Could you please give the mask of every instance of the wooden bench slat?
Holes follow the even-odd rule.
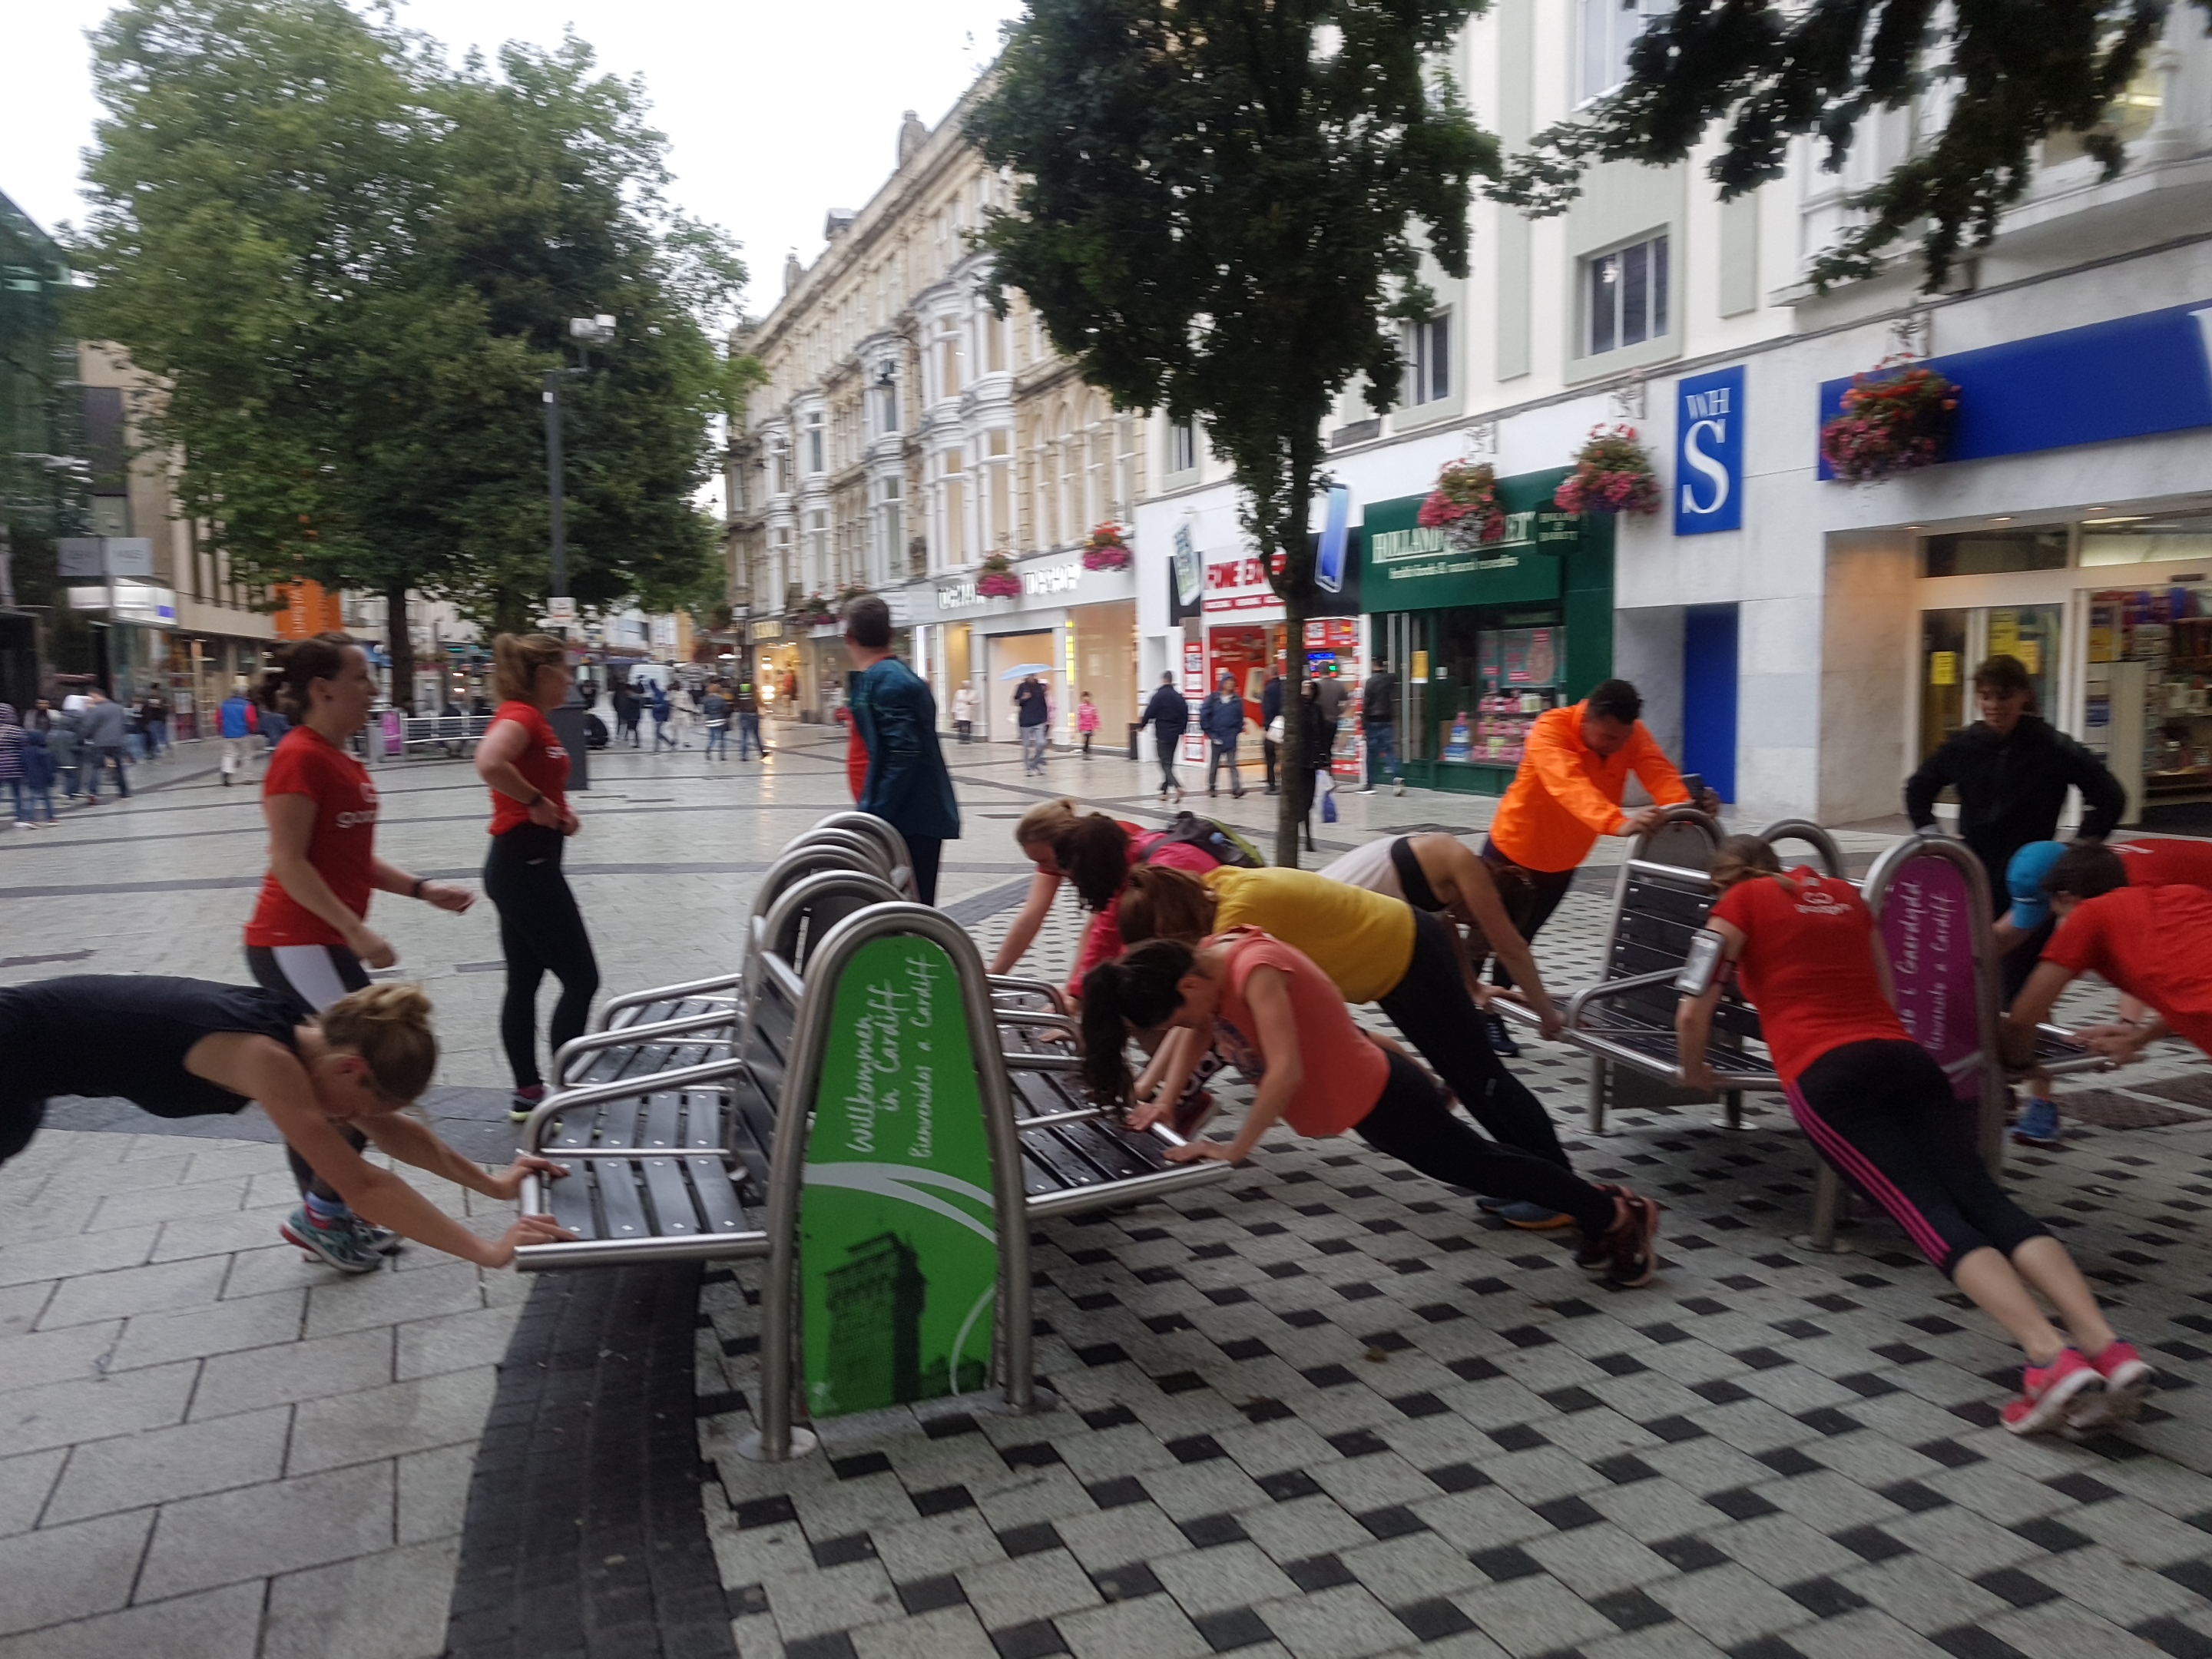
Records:
[[[696,1236],[702,1227],[682,1164],[674,1157],[652,1158],[637,1161],[651,1204],[653,1234],[657,1237]]]
[[[747,1231],[750,1224],[728,1170],[718,1158],[689,1158],[682,1160],[707,1233],[730,1234]]]
[[[654,1236],[637,1183],[635,1170],[639,1160],[625,1159],[593,1160],[605,1225],[599,1237],[609,1239],[643,1238]]]

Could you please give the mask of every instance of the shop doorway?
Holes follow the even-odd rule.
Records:
[[[988,684],[978,684],[978,736],[991,740],[1014,742],[1018,738],[1012,699],[1019,677],[1006,678],[1010,671],[1026,665],[1033,667],[1047,689],[1055,728],[1067,703],[1064,674],[1059,671],[1055,632],[1043,631],[989,636]]]
[[[1738,718],[1739,651],[1739,607],[1730,604],[1687,607],[1684,616],[1683,665],[1683,770],[1701,775],[1705,783],[1727,802],[1735,802]]]
[[[1992,655],[2012,655],[2026,667],[2035,695],[2035,711],[2055,724],[2058,721],[2063,605],[2052,604],[1930,611],[1923,613],[1919,759],[1925,761],[1951,732],[1971,724],[1977,716],[1971,686],[1973,667]]]

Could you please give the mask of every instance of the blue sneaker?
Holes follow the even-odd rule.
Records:
[[[349,1216],[337,1224],[325,1225],[317,1224],[304,1204],[295,1210],[280,1228],[281,1235],[289,1243],[343,1272],[357,1274],[374,1272],[382,1265],[382,1254],[359,1231]]]
[[[1574,1217],[1569,1213],[1553,1211],[1533,1202],[1522,1200],[1503,1205],[1494,1212],[1501,1220],[1516,1228],[1525,1231],[1552,1231],[1574,1224]]]
[[[2018,1143],[2041,1147],[2057,1147],[2062,1144],[2059,1115],[2055,1102],[2050,1099],[2032,1097],[2027,1103],[2011,1133],[2013,1139]]]

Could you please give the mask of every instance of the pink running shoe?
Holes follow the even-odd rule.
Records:
[[[2080,1395],[2067,1417],[2069,1428],[2091,1429],[2121,1425],[2132,1421],[2154,1386],[2154,1370],[2130,1342],[2118,1339],[2089,1363],[2103,1379],[2102,1389]]]
[[[2048,1366],[2027,1365],[2022,1373],[2023,1396],[2002,1407],[2002,1425],[2011,1433],[2024,1435],[2053,1430],[2066,1423],[2077,1400],[2087,1392],[2103,1390],[2104,1376],[2076,1350],[2070,1347],[2063,1350]]]

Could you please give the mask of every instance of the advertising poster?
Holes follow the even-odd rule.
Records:
[[[852,957],[834,992],[833,1041],[823,1060],[801,1194],[799,1272],[805,1395],[814,1417],[846,1414],[981,1389],[988,1382],[998,1267],[992,1170],[957,967],[940,945],[917,937],[872,940]]]
[[[1467,763],[1472,760],[1473,737],[1469,716],[1464,710],[1455,715],[1449,729],[1443,755],[1443,760],[1451,763]]]
[[[1884,906],[1881,933],[1892,967],[1897,1012],[1907,1031],[1945,1068],[1961,1099],[1978,1097],[1980,1042],[1972,908],[1966,872],[1947,859],[1924,855],[1910,860],[1894,878]]]

